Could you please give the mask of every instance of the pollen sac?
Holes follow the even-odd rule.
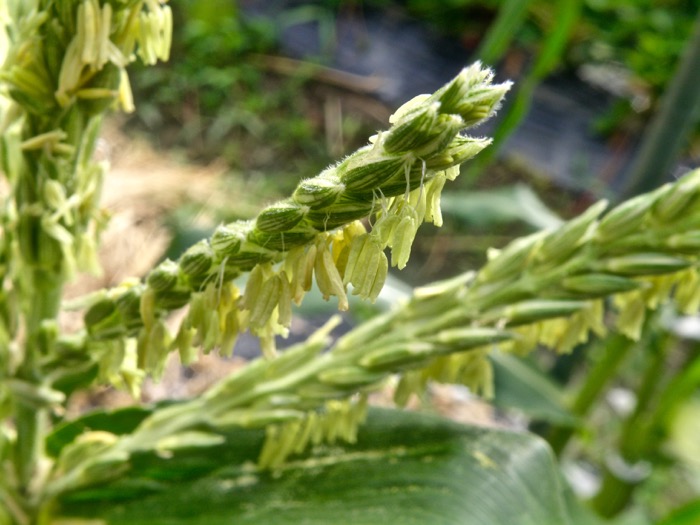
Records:
[[[44,184],[43,189],[44,200],[49,207],[55,210],[61,209],[66,204],[66,194],[64,186],[57,181],[49,178]]]
[[[288,327],[291,325],[292,317],[292,311],[291,304],[293,299],[291,291],[291,285],[286,272],[282,271],[277,277],[280,283],[280,298],[278,302],[278,324],[284,327]]]
[[[289,200],[279,202],[269,206],[260,212],[256,220],[255,225],[258,230],[267,233],[276,233],[288,231],[299,223],[304,217],[309,208],[305,206],[300,206],[294,202]]]
[[[401,221],[401,217],[394,213],[380,213],[372,229],[373,233],[378,236],[383,246],[391,245],[393,237],[397,227]]]
[[[392,239],[392,266],[398,267],[399,270],[403,269],[406,265],[410,256],[411,248],[419,226],[414,218],[409,215],[404,215],[396,227]]]
[[[688,269],[684,274],[675,289],[675,293],[674,300],[681,312],[690,315],[696,313],[700,307],[700,277],[696,269]]]
[[[344,283],[334,262],[331,254],[327,247],[322,244],[318,246],[314,266],[314,272],[317,284],[325,300],[332,296],[338,297],[338,309],[345,312],[349,307]]]
[[[439,172],[433,179],[426,184],[426,207],[425,220],[434,224],[439,227],[442,226],[443,222],[441,208],[441,194],[447,179],[443,172]]]
[[[292,196],[294,202],[302,206],[307,206],[311,209],[317,209],[326,207],[332,205],[344,191],[345,187],[336,172],[336,168],[329,168],[323,172],[317,177],[305,180],[300,183],[295,190]]]
[[[282,295],[282,282],[278,276],[274,275],[263,280],[259,287],[259,294],[256,294],[252,300],[246,303],[246,307],[250,310],[250,315],[249,322],[251,327],[256,328],[262,328],[267,324],[272,315],[274,310],[278,305]],[[247,297],[253,297],[251,294]]]
[[[352,242],[345,272],[344,282],[352,284],[354,289],[352,294],[375,301],[379,294],[385,282],[388,270],[388,262],[380,241],[376,236],[368,234],[357,236]]]
[[[292,250],[285,259],[285,273],[291,276],[290,284],[292,300],[297,304],[300,304],[306,292],[310,291],[312,284],[313,270],[316,253],[316,246],[312,245],[308,247],[298,247]]]

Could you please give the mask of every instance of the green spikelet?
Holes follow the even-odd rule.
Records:
[[[367,147],[350,156],[337,167],[338,172],[347,192],[354,195],[371,195],[372,191],[397,175],[404,173],[406,159],[400,156],[382,156],[378,153],[372,154],[375,150],[371,147]]]
[[[179,261],[180,269],[187,275],[192,278],[200,277],[206,275],[213,266],[214,258],[214,254],[207,240],[203,240],[188,249],[182,256]]]
[[[625,276],[634,276],[663,274],[683,270],[692,264],[688,260],[681,258],[658,253],[642,253],[612,258],[602,262],[600,266],[605,270],[612,273]]]
[[[307,206],[311,209],[325,208],[334,204],[340,195],[344,192],[345,188],[338,175],[336,167],[331,167],[324,171],[317,177],[303,181],[298,185],[293,194],[292,199],[298,204],[302,206]]]
[[[151,288],[159,292],[163,292],[174,288],[178,281],[179,267],[176,263],[168,259],[159,265],[148,274],[146,281]]]
[[[602,297],[618,293],[630,291],[639,287],[641,283],[631,279],[615,275],[600,273],[593,273],[584,275],[568,277],[562,281],[562,285],[567,291],[572,292],[575,296],[586,299],[591,298]]]
[[[309,207],[301,206],[290,200],[291,201],[282,201],[267,207],[261,211],[256,220],[255,225],[258,230],[267,233],[274,233],[285,232],[297,225],[304,217]]]
[[[246,238],[247,230],[243,224],[239,223],[234,223],[226,225],[221,225],[217,227],[211,238],[210,245],[217,257],[222,259],[227,257],[236,255],[239,251]]]

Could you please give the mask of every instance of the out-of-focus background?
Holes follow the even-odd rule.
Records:
[[[287,194],[301,177],[309,177],[366,142],[368,135],[387,126],[388,115],[410,97],[436,89],[477,58],[496,69],[498,79],[512,79],[516,84],[500,114],[473,134],[496,136],[496,143],[481,159],[464,167],[461,179],[450,187],[445,204],[448,225],[439,232],[424,228],[411,265],[402,278],[410,282],[423,282],[479,264],[487,247],[501,245],[509,236],[551,224],[554,219],[535,200],[533,193],[556,215],[570,217],[602,196],[614,200],[646,188],[635,166],[651,121],[663,108],[663,95],[679,72],[681,54],[693,48],[692,31],[700,2],[677,0],[496,1],[452,0],[437,3],[425,0],[306,1],[205,0],[198,2],[172,1],[176,22],[171,62],[134,73],[132,82],[138,110],[123,125],[130,136],[144,136],[157,150],[201,166],[218,165],[225,174],[220,182],[245,193],[246,198],[202,203],[197,199],[168,218],[172,230],[183,240],[172,245],[171,256],[188,243],[188,229],[251,216],[262,203]],[[696,114],[683,137],[668,137],[671,165],[651,182],[652,188],[694,166],[700,157]],[[683,114],[693,113],[694,100],[684,99]],[[473,193],[477,190],[495,190],[486,195]],[[676,122],[670,131],[676,133],[682,123]]]
[[[141,274],[162,257],[174,258],[220,223],[253,217],[262,205],[287,195],[301,178],[314,176],[331,163],[365,144],[371,134],[388,126],[388,116],[410,97],[435,90],[476,59],[493,67],[498,79],[516,82],[498,116],[470,133],[495,137],[494,145],[480,158],[462,167],[462,176],[446,188],[443,201],[444,227],[424,226],[416,240],[408,268],[392,276],[384,299],[389,302],[414,286],[480,267],[488,247],[501,247],[516,236],[559,224],[603,197],[614,202],[658,186],[700,164],[700,0],[320,0],[315,2],[287,0],[171,0],[176,21],[170,62],[134,71],[131,77],[136,113],[113,118],[106,129],[102,154],[113,163],[104,201],[115,217],[105,239],[105,276],[88,286],[115,284],[128,275]],[[496,397],[485,419],[533,429],[551,440],[576,491],[584,497],[594,495],[613,459],[620,471],[628,468],[632,517],[657,520],[683,505],[700,505],[700,422],[699,323],[664,310],[644,341],[609,366],[616,367],[596,396],[577,405],[591,375],[617,350],[594,342],[562,357],[545,351],[519,362],[496,363]],[[295,321],[300,338],[333,308],[311,297]],[[657,433],[642,452],[629,447],[636,431]],[[466,392],[435,392],[433,406],[452,403]],[[350,324],[384,306],[357,306]],[[596,510],[610,517],[622,512],[598,501]],[[660,409],[670,412],[650,427],[643,424]],[[237,352],[245,356],[256,352],[253,344],[244,340]],[[664,350],[646,342],[664,337]]]

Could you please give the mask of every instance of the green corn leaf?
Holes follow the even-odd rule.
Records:
[[[57,517],[99,519],[110,525],[205,524],[209,525],[304,524],[382,525],[388,522],[410,525],[565,525],[570,524],[563,486],[551,453],[544,443],[532,435],[504,430],[461,425],[432,416],[375,409],[360,432],[357,443],[339,448],[318,450],[285,465],[274,473],[258,471],[245,462],[254,460],[263,437],[261,432],[239,430],[228,435],[224,445],[176,451],[169,461],[152,454],[139,457],[130,475],[110,484],[66,495],[59,501]]]

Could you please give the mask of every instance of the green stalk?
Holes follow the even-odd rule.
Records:
[[[591,501],[592,508],[604,518],[611,518],[617,515],[627,507],[637,486],[648,475],[645,467],[639,464],[648,458],[651,450],[657,446],[658,436],[654,435],[653,418],[649,415],[650,407],[660,389],[665,374],[659,372],[664,370],[667,356],[670,349],[669,341],[670,337],[667,333],[652,334],[650,348],[651,354],[644,374],[637,391],[637,403],[633,412],[623,423],[618,449],[619,457],[624,463],[622,468],[609,461],[605,468],[600,490]]]
[[[61,274],[40,269],[31,270],[32,288],[29,292],[27,300],[29,310],[26,315],[27,333],[22,364],[16,377],[35,387],[39,387],[43,380],[43,373],[39,364],[40,358],[52,349],[46,347],[43,325],[45,321],[55,321],[59,312],[64,279]],[[48,428],[49,418],[48,408],[16,398],[14,406],[15,412],[14,417],[17,435],[15,454],[15,465],[21,493],[30,501],[34,500],[42,485],[36,481],[41,481],[39,465],[43,457],[43,439]]]
[[[593,351],[601,354],[600,358],[594,362],[591,368],[586,371],[584,381],[571,403],[570,410],[573,415],[583,419],[608,385],[617,375],[619,368],[632,349],[637,343],[631,339],[621,334],[613,334],[599,343],[597,349]],[[547,439],[554,452],[559,456],[563,451],[575,432],[575,428],[568,426],[553,427]]]

